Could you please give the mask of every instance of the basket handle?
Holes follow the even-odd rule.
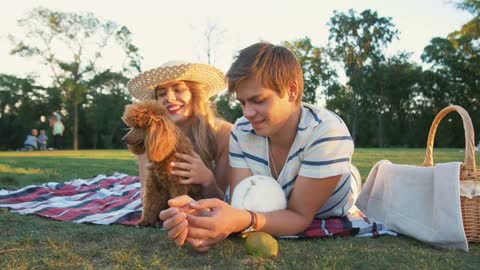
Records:
[[[450,112],[455,111],[460,114],[462,120],[465,133],[465,159],[463,165],[463,169],[468,171],[475,172],[476,168],[475,151],[474,133],[473,126],[471,119],[467,111],[463,108],[454,104],[443,109],[438,113],[433,122],[430,129],[427,142],[426,152],[425,159],[423,165],[429,167],[433,166],[433,153],[434,139],[436,134],[437,128],[441,120]]]

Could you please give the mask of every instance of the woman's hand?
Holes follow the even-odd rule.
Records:
[[[193,154],[189,155],[178,153],[177,152],[176,157],[184,161],[172,162],[171,166],[175,169],[170,172],[174,175],[183,177],[186,179],[178,180],[182,184],[200,184],[203,188],[208,187],[215,184],[215,178],[213,172],[206,166],[197,153],[193,152]]]
[[[250,221],[250,215],[247,211],[234,208],[228,204],[218,199],[205,199],[197,201],[193,201],[189,203],[190,208],[199,211],[210,210],[209,215],[203,216],[194,215],[187,213],[188,231],[186,241],[196,250],[202,252],[208,251],[212,247],[220,242],[233,232],[237,232],[247,227]]]

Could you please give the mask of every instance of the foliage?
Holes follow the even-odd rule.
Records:
[[[478,122],[480,115],[480,77],[480,44],[479,46],[480,37],[478,33],[470,32],[469,33],[463,32],[464,25],[462,29],[451,34],[447,38],[439,37],[433,38],[425,48],[422,57],[423,61],[431,65],[431,69],[428,73],[428,80],[425,85],[424,94],[425,98],[429,101],[431,109],[437,110],[448,104],[456,104],[466,108],[474,122],[474,128],[477,135],[480,132]],[[464,1],[465,7],[469,7],[471,12],[475,14],[477,21],[480,12],[479,5],[480,1]],[[454,141],[463,141],[462,135],[457,133],[456,136],[451,136]],[[454,128],[462,131],[462,126],[460,121],[455,121],[459,123]]]
[[[480,84],[479,37],[473,32],[467,33],[460,29],[446,37],[435,37],[426,46],[422,55],[423,65],[415,63],[408,52],[402,52],[392,56],[386,55],[383,49],[399,35],[391,18],[383,17],[371,10],[356,12],[351,10],[344,13],[335,11],[328,25],[330,32],[328,47],[316,46],[308,36],[281,43],[291,49],[299,60],[305,75],[305,87],[304,102],[316,103],[320,98],[326,101],[326,107],[342,117],[350,130],[357,146],[402,147],[424,147],[430,125],[435,115],[443,108],[452,104],[460,105],[470,113],[477,136],[476,141],[480,140]],[[76,145],[84,149],[125,148],[121,140],[125,133],[124,126],[120,119],[125,105],[132,101],[126,90],[126,85],[133,72],[140,71],[140,59],[138,50],[131,42],[131,34],[129,30],[110,21],[99,20],[91,14],[63,13],[37,8],[19,22],[27,32],[21,40],[17,40],[12,53],[26,57],[34,57],[50,71],[52,82],[48,87],[40,86],[37,77],[22,78],[0,73],[0,150],[18,150],[32,128],[46,129],[51,139],[48,120],[41,122],[42,116],[47,117],[57,110],[62,113],[66,129],[65,140],[69,145]],[[462,147],[464,142],[462,122],[456,114],[448,115],[439,127],[437,145],[447,147]],[[238,102],[231,100],[224,93],[212,98],[219,115],[232,123],[242,115],[242,109]],[[105,66],[107,54],[115,47],[122,51],[121,63],[114,66]],[[458,7],[468,11],[478,19],[478,1],[466,0],[458,3]],[[337,74],[342,66],[348,81],[343,84]]]
[[[430,44],[423,51],[422,58],[424,62],[431,64],[437,80],[442,82],[442,90],[444,100],[434,100],[443,103],[450,103],[465,104],[465,106],[472,106],[471,108],[476,111],[479,109],[480,95],[479,89],[480,83],[478,79],[480,74],[480,60],[478,56],[480,52],[480,47],[473,45],[473,40],[470,41],[465,39],[459,40],[460,45],[456,47],[449,39],[437,37],[431,40]],[[468,46],[462,46],[463,42],[472,44]]]
[[[26,57],[34,57],[40,59],[40,63],[44,64],[49,70],[55,87],[60,90],[64,99],[62,108],[67,110],[73,121],[73,148],[78,150],[78,131],[79,107],[86,102],[88,92],[92,90],[89,86],[92,80],[99,74],[109,69],[101,62],[103,55],[112,50],[114,45],[119,46],[124,55],[124,61],[119,65],[123,68],[119,71],[127,73],[132,70],[140,71],[138,49],[131,43],[130,32],[126,27],[118,25],[111,21],[101,21],[89,13],[85,14],[67,13],[53,11],[43,8],[34,8],[25,19],[19,19],[19,25],[27,31],[22,40],[17,40],[12,36],[11,38],[16,44],[11,53]]]
[[[240,103],[228,96],[228,93],[224,93],[217,96],[215,100],[216,104],[216,108],[219,115],[224,119],[231,123],[235,123],[235,121],[239,118],[243,116],[242,108],[240,104]]]
[[[299,61],[304,74],[304,90],[303,101],[313,104],[317,102],[319,96],[316,92],[320,86],[327,88],[336,82],[335,80],[337,76],[336,71],[330,66],[327,51],[326,49],[314,46],[309,38],[305,36],[305,38],[292,41],[292,42],[287,41],[283,42],[283,45],[291,50],[295,55]]]
[[[452,43],[456,44],[456,40],[460,38],[479,39],[480,37],[480,0],[464,0],[456,4],[457,8],[467,11],[475,16],[460,28],[460,29],[449,34],[449,38],[452,42]]]
[[[85,116],[84,127],[80,132],[87,147],[95,149],[100,148],[118,148],[119,145],[123,145],[122,139],[126,132],[126,127],[120,119],[127,104],[131,103],[130,95],[125,91],[128,79],[119,73],[113,73],[108,70],[99,74],[90,81],[89,87],[94,90],[90,91],[87,97],[88,103],[84,106]]]
[[[48,119],[43,118],[43,123],[41,116],[52,115],[51,106],[54,107],[60,105],[60,97],[55,88],[46,88],[35,85],[33,78],[18,78],[12,75],[0,74],[0,150],[5,150],[20,149],[23,145],[25,139],[32,129],[39,129],[49,130]]]
[[[360,107],[359,102],[363,99],[368,98],[365,93],[365,84],[366,82],[364,74],[368,66],[376,66],[385,59],[382,49],[395,38],[397,37],[398,33],[393,24],[391,18],[381,17],[375,12],[370,10],[366,10],[358,14],[353,10],[349,10],[348,13],[344,13],[335,11],[328,24],[330,32],[329,39],[331,48],[331,55],[333,59],[342,63],[347,77],[349,78],[348,84],[351,88],[352,93],[350,117],[350,126],[354,140],[356,142],[359,113],[366,108]]]
[[[357,141],[359,145],[373,145],[381,147],[390,146],[404,146],[419,147],[425,144],[430,122],[423,125],[418,125],[419,117],[417,109],[417,103],[418,97],[421,92],[421,85],[423,77],[423,72],[421,67],[411,62],[408,54],[400,54],[387,59],[383,62],[375,66],[371,66],[367,68],[364,75],[365,81],[363,88],[364,92],[359,101],[359,108],[361,108],[361,113],[359,116],[360,122],[364,131],[359,133]],[[418,134],[426,134],[419,138]]]
[[[385,17],[381,17],[374,11],[366,10],[358,14],[351,9],[346,13],[335,11],[333,16],[328,23],[330,32],[329,39],[334,45],[332,52],[334,59],[342,61],[344,65],[346,74],[351,79],[355,80],[355,73],[361,71],[365,65],[381,62],[385,58],[381,49],[397,37],[398,33],[390,18]]]

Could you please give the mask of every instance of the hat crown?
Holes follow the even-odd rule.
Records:
[[[205,64],[200,64],[177,60],[173,61],[168,61],[157,68],[151,69],[142,73],[130,81],[127,85],[129,91],[134,97],[140,100],[155,99],[155,94],[154,90],[156,86],[164,84],[173,81],[192,81],[201,83],[205,85],[207,90],[207,94],[209,97],[217,93],[225,88],[225,82],[223,72],[212,66]]]

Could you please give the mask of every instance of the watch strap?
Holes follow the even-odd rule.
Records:
[[[256,231],[257,223],[257,216],[255,212],[249,210],[245,210],[249,212],[251,216],[251,220],[250,223],[247,228],[241,231],[241,237],[244,238],[248,236],[248,234]]]

